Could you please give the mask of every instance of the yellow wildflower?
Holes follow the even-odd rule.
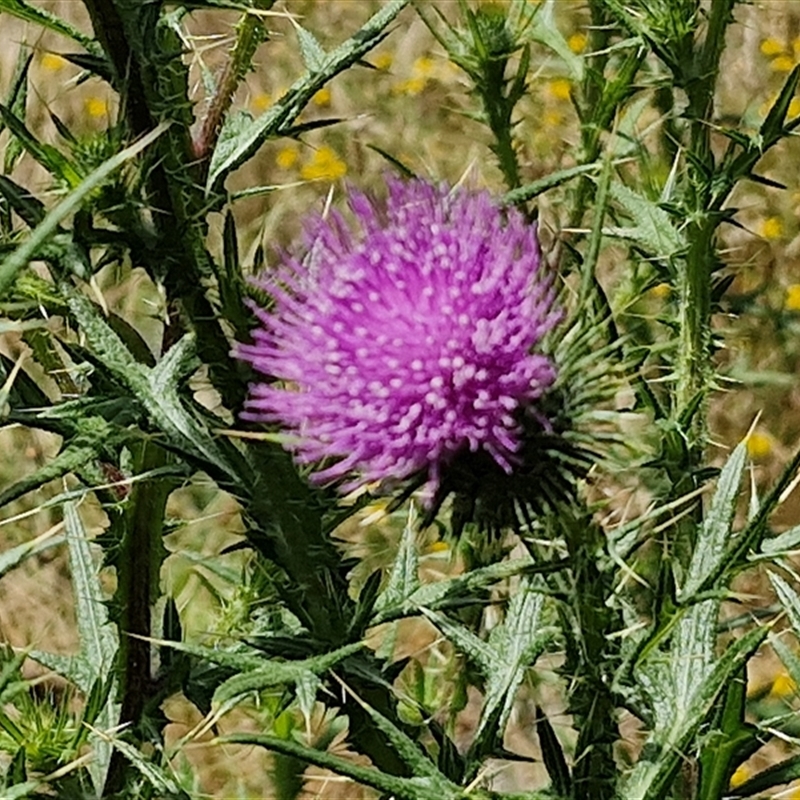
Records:
[[[393,57],[391,53],[387,52],[383,52],[374,57],[372,64],[379,70],[388,70],[391,66],[393,62]]]
[[[783,235],[784,229],[782,220],[778,217],[773,216],[763,220],[760,225],[760,233],[763,238],[769,240],[779,239]]]
[[[414,77],[409,79],[399,82],[392,87],[392,94],[401,94],[416,95],[422,92],[428,81],[422,77]]]
[[[261,92],[252,97],[250,104],[253,111],[260,113],[266,110],[272,103],[272,99],[269,94]]]
[[[796,58],[800,58],[800,37],[796,37],[792,42],[792,49]]]
[[[421,56],[415,60],[412,66],[412,75],[416,77],[430,77],[435,69],[435,63],[432,58],[425,56]]]
[[[427,549],[429,553],[440,553],[449,551],[450,547],[446,542],[442,541],[438,541],[431,544]]]
[[[772,686],[770,691],[770,695],[781,698],[789,697],[796,694],[797,686],[794,680],[786,672],[782,672],[777,675],[773,681]]]
[[[768,456],[771,452],[773,447],[771,437],[766,434],[755,431],[746,438],[746,446],[749,456],[754,460],[759,460]]]
[[[108,113],[108,103],[104,98],[96,97],[90,97],[85,100],[84,106],[87,113],[90,117],[98,118],[106,116]]]
[[[800,98],[796,97],[791,100],[788,110],[788,117],[792,118],[800,115]]]
[[[323,87],[312,96],[312,102],[316,105],[322,107],[330,106],[331,102],[331,90],[327,87]]]
[[[48,52],[43,55],[41,59],[41,66],[46,70],[53,72],[57,72],[64,68],[69,62],[61,56],[55,53]]]
[[[745,783],[750,776],[751,771],[746,764],[741,764],[730,778],[730,788],[735,788]]]
[[[276,162],[279,167],[283,169],[289,169],[297,163],[299,156],[299,149],[296,144],[291,144],[281,148],[276,156]]]
[[[772,60],[770,66],[773,71],[782,72],[789,72],[795,67],[795,61],[791,56],[785,55],[781,55]]]
[[[562,100],[570,100],[571,84],[567,79],[560,78],[560,79],[551,80],[549,83],[548,88],[550,94],[557,99]]]
[[[580,32],[571,35],[567,41],[569,48],[576,54],[583,52],[586,46],[588,39],[587,34]]]
[[[335,180],[344,176],[347,171],[346,165],[329,146],[321,146],[313,155],[310,161],[300,169],[300,176],[305,180],[313,180],[317,179],[330,180]]]
[[[784,305],[785,310],[790,311],[800,311],[800,284],[792,284],[786,288],[786,297]]]
[[[663,282],[654,286],[650,291],[651,296],[657,299],[666,299],[670,295],[672,290],[670,284],[665,282]]]
[[[781,792],[781,797],[785,800],[800,800],[800,786],[793,786],[788,795]]]
[[[545,111],[543,120],[546,127],[556,127],[563,123],[564,117],[560,111],[555,110]]]
[[[785,49],[783,44],[778,40],[774,38],[767,38],[760,43],[760,50],[763,55],[770,57],[779,55],[783,53]]]

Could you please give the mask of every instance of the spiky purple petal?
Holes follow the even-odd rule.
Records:
[[[442,469],[461,449],[484,450],[507,472],[512,471],[520,441],[519,409],[530,407],[556,377],[552,361],[533,350],[557,320],[550,281],[543,274],[536,232],[517,211],[497,208],[488,193],[454,190],[420,181],[391,181],[385,204],[356,193],[350,200],[357,227],[354,231],[337,212],[309,227],[303,260],[290,258],[272,279],[259,284],[274,297],[274,309],[257,311],[261,326],[254,331],[252,344],[240,346],[236,354],[279,382],[252,384],[243,417],[279,424],[297,436],[293,448],[299,464],[328,463],[313,475],[317,482],[335,481],[354,474],[361,481],[399,480],[424,469],[435,487]]]

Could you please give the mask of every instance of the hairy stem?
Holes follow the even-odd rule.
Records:
[[[572,683],[570,710],[575,717],[578,734],[572,780],[572,799],[579,800],[590,797],[594,800],[613,800],[616,796],[616,770],[612,747],[619,737],[616,721],[616,704],[610,685],[616,649],[609,635],[617,629],[616,620],[607,603],[613,591],[611,575],[599,567],[604,553],[604,534],[590,517],[573,509],[563,509],[561,522],[573,567],[572,610],[575,622],[573,633],[575,637],[567,665]]]
[[[259,15],[255,13],[249,12],[244,14],[237,28],[237,38],[218,81],[216,92],[210,100],[199,135],[194,143],[194,153],[198,158],[205,159],[210,155],[216,143],[224,117],[230,106],[235,92],[242,79],[251,67],[253,57],[257,48],[266,38],[265,27]],[[275,0],[254,0],[254,11],[269,11],[274,4]]]
[[[168,481],[158,478],[154,480],[138,482],[131,492],[120,556],[117,567],[118,577],[117,601],[121,611],[120,622],[120,696],[121,702],[120,723],[129,723],[135,727],[140,726],[147,701],[152,691],[151,650],[148,639],[152,636],[151,607],[159,595],[159,572],[165,551],[162,540],[165,509],[171,487]],[[150,471],[166,465],[169,456],[163,449],[149,442],[144,442],[136,466],[138,473]],[[122,790],[129,761],[118,751],[114,751],[105,788],[107,794]]]

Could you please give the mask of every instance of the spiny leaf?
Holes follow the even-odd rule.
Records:
[[[487,643],[467,628],[450,620],[447,616],[422,608],[421,612],[447,637],[454,646],[470,659],[484,676],[490,675],[494,664],[494,651]]]
[[[800,657],[776,635],[770,635],[769,642],[785,667],[795,686],[800,688]]]
[[[350,778],[361,784],[369,786],[394,797],[398,800],[458,800],[463,797],[463,789],[443,779],[432,781],[425,777],[400,778],[369,767],[358,766],[353,761],[288,740],[261,734],[235,734],[222,737],[216,741],[223,743],[251,744],[260,746],[275,752],[294,757],[313,765],[327,769]],[[537,800],[535,793],[529,800]]]
[[[741,482],[747,458],[747,447],[744,441],[738,444],[722,469],[708,514],[705,518],[689,566],[685,583],[678,594],[679,602],[688,602],[711,575],[715,574],[723,561],[731,539],[733,535],[731,529]]]
[[[132,354],[87,297],[63,285],[63,292],[72,311],[95,355],[114,376],[132,392],[151,417],[167,436],[172,446],[197,461],[216,476],[222,474],[227,481],[235,483],[239,491],[246,492],[253,487],[244,486],[239,476],[249,474],[250,469],[234,446],[214,436],[197,413],[193,413],[184,406],[179,393],[180,383],[197,367],[194,338],[188,334],[171,348],[155,368],[149,369],[134,358]]]
[[[141,752],[126,741],[113,736],[106,736],[109,745],[123,754],[126,758],[159,794],[166,793],[176,800],[189,800],[189,796],[182,790],[171,774],[164,768],[145,758]]]
[[[325,65],[326,53],[316,38],[312,33],[301,26],[291,17],[297,36],[301,54],[305,66],[308,73],[313,73],[321,71]]]
[[[454,578],[423,584],[404,600],[396,605],[383,604],[371,620],[373,625],[420,613],[422,607],[433,610],[462,605],[468,602],[477,592],[506,579],[522,574],[531,574],[555,572],[568,566],[567,561],[557,561],[547,564],[536,564],[531,558],[519,558],[493,564],[473,570]]]
[[[503,205],[517,205],[532,199],[551,189],[561,185],[581,175],[598,171],[603,164],[593,163],[571,167],[554,172],[538,180],[506,193],[502,199]]]
[[[780,534],[764,539],[761,545],[760,551],[758,555],[753,556],[753,560],[762,559],[767,559],[772,560],[781,555],[786,555],[800,548],[800,524]],[[755,516],[754,513],[751,518]]]
[[[334,76],[358,61],[387,35],[385,30],[409,0],[390,0],[353,36],[325,57],[317,70],[308,73],[296,82],[282,99],[260,117],[248,124],[236,117],[236,131],[230,131],[227,118],[211,159],[206,189],[211,192],[224,177],[253,155],[262,143],[271,137],[281,134],[300,113],[317,91]]]
[[[51,481],[77,469],[97,458],[101,451],[114,440],[113,429],[102,418],[90,418],[84,421],[82,433],[66,445],[62,451],[32,474],[27,476],[0,493],[0,508]]]
[[[797,593],[789,584],[789,583],[776,573],[770,571],[769,578],[776,592],[779,601],[786,611],[793,629],[797,635],[800,635],[800,597]]]
[[[390,720],[350,691],[356,701],[366,712],[375,724],[376,728],[385,735],[393,749],[408,767],[411,774],[419,778],[428,779],[432,784],[441,781],[446,784],[447,780],[423,751],[417,743],[401,730]]]
[[[556,0],[545,0],[538,8],[529,34],[532,39],[541,43],[553,50],[563,61],[569,70],[571,79],[576,82],[581,82],[583,74],[583,59],[572,51],[560,30],[559,25],[555,17]]]
[[[642,755],[632,771],[624,779],[620,793],[627,800],[662,800],[667,797],[674,777],[700,727],[714,709],[719,696],[733,677],[739,672],[767,635],[766,628],[755,628],[728,646],[719,659],[715,659],[716,624],[719,605],[713,601],[706,601],[690,608],[678,624],[669,651],[652,654],[639,671],[639,678],[651,701],[655,723],[642,751]]]
[[[409,518],[403,533],[387,586],[377,599],[375,603],[375,609],[378,613],[394,606],[403,606],[420,586],[418,574],[418,560],[416,550],[416,540],[410,513]]]
[[[166,129],[167,125],[160,125],[154,130],[95,169],[72,191],[53,208],[25,242],[0,263],[0,298],[8,288],[18,273],[36,255],[39,250],[57,230],[62,221],[80,208],[86,198],[112,174],[125,163],[137,155],[159,137]]]
[[[346,658],[362,649],[363,644],[359,642],[347,645],[325,654],[297,661],[263,661],[261,666],[234,676],[219,686],[214,694],[213,702],[221,706],[236,698],[248,693],[282,685],[296,684],[298,680],[307,680],[308,675],[318,675],[325,672]]]
[[[511,712],[518,688],[526,671],[544,650],[552,632],[542,629],[541,618],[545,598],[531,578],[525,578],[510,600],[503,623],[493,628],[489,636],[488,645],[493,654],[493,664],[486,677],[484,704],[472,748],[479,754],[484,746],[484,739],[502,735]]]
[[[67,501],[64,505],[64,520],[67,536],[70,572],[74,589],[76,606],[76,616],[83,657],[92,665],[95,675],[91,685],[79,685],[80,689],[88,694],[97,677],[104,677],[110,672],[116,656],[118,641],[115,627],[109,621],[98,573],[83,524],[73,503]]]
[[[70,189],[75,189],[79,186],[82,176],[74,164],[56,148],[38,140],[18,117],[7,107],[0,103],[0,116],[5,125],[30,155],[56,178],[62,180]]]
[[[612,182],[610,186],[611,197],[619,204],[633,221],[635,227],[628,229],[617,229],[619,234],[631,239],[644,248],[650,256],[660,258],[670,258],[685,248],[686,244],[682,235],[674,226],[669,214],[652,201],[637,193],[628,187],[618,182]]]

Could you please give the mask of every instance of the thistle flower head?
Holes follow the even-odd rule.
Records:
[[[456,190],[423,182],[391,180],[385,203],[355,193],[351,199],[354,226],[335,212],[308,227],[305,255],[287,258],[277,273],[260,284],[275,300],[272,309],[256,309],[260,321],[251,344],[239,346],[238,355],[270,379],[251,386],[244,417],[279,424],[294,435],[292,447],[298,463],[317,465],[312,478],[319,484],[349,478],[344,489],[361,483],[423,475],[435,491],[443,473],[461,453],[483,454],[504,473],[514,472],[522,442],[525,415],[542,420],[535,403],[555,379],[554,365],[535,349],[560,316],[553,308],[553,290],[541,264],[536,231],[516,210],[499,208],[487,193]]]

